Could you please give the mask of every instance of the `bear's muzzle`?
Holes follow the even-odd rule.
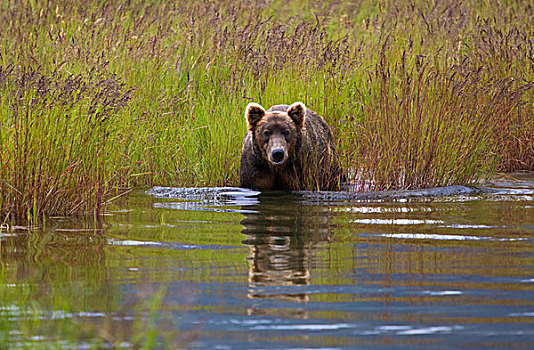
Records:
[[[284,162],[285,158],[285,153],[283,149],[279,148],[275,149],[271,152],[271,163],[273,163],[275,165],[279,165]]]

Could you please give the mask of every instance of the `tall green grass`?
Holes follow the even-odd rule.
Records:
[[[79,211],[98,211],[113,185],[113,175],[108,173],[106,154],[114,151],[108,138],[113,134],[114,112],[128,102],[130,92],[112,76],[107,77],[99,75],[85,77],[78,75],[60,77],[56,71],[44,76],[38,71],[16,72],[9,66],[7,71],[2,71],[3,96],[1,102],[0,117],[3,123],[0,133],[2,167],[0,188],[2,209],[6,212],[17,216],[38,217],[45,213],[50,213],[66,215]]]
[[[360,189],[409,188],[468,183],[484,172],[534,169],[533,80],[534,9],[528,1],[481,2],[473,1],[287,1],[258,2],[218,0],[207,3],[193,0],[173,3],[139,0],[128,2],[66,1],[20,2],[12,0],[0,2],[0,213],[21,218],[98,210],[127,187],[158,185],[202,186],[237,185],[241,142],[246,129],[243,115],[246,104],[253,100],[266,106],[301,101],[321,115],[331,124],[344,167],[351,170],[351,179]]]

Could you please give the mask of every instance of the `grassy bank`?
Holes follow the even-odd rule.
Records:
[[[481,2],[477,1],[340,1],[336,2],[270,1],[257,3],[219,0],[211,2],[187,1],[173,3],[141,1],[122,2],[70,1],[30,2],[6,1],[0,2],[0,209],[2,216],[33,217],[43,214],[58,215],[97,210],[128,187],[153,185],[198,186],[237,185],[241,143],[245,132],[244,107],[252,100],[265,106],[300,101],[326,118],[333,129],[344,166],[354,170],[354,180],[362,189],[409,188],[468,183],[484,171],[534,169],[534,48],[534,10],[528,1]]]

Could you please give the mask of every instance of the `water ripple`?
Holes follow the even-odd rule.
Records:
[[[351,328],[355,328],[356,326],[350,324],[343,323],[339,324],[287,324],[281,325],[275,324],[256,326],[251,329],[258,330],[283,330],[306,331],[320,331],[337,330]]]
[[[442,240],[454,240],[469,241],[467,240],[480,241],[484,240],[491,241],[525,241],[529,239],[524,237],[508,238],[500,238],[484,236],[451,235],[432,234],[412,233],[392,233],[390,234],[377,234],[371,235],[373,236],[389,238],[406,239],[419,239]],[[370,234],[361,234],[364,236],[371,236]]]

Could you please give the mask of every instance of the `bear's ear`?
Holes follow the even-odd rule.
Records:
[[[301,102],[295,102],[288,108],[287,113],[289,116],[293,121],[297,127],[297,129],[301,129],[304,127],[305,119],[306,109],[305,105]]]
[[[265,114],[265,112],[264,108],[260,105],[256,103],[249,103],[246,108],[246,110],[245,115],[249,131],[250,130],[252,130]]]

